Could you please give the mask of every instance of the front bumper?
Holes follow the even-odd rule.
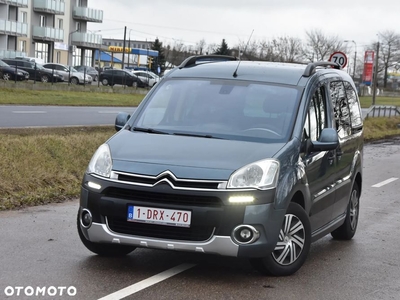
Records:
[[[253,205],[231,204],[228,201],[229,196],[238,192],[225,190],[221,191],[177,190],[168,185],[161,184],[151,187],[133,186],[100,179],[89,175],[85,175],[81,192],[80,209],[87,209],[91,213],[93,221],[87,229],[81,224],[81,229],[84,235],[89,241],[97,243],[111,243],[148,248],[196,252],[238,257],[263,257],[269,254],[275,247],[285,211],[275,209],[273,203],[276,191],[249,191],[244,193],[252,193],[257,200]],[[192,214],[192,222],[190,228],[127,222],[127,209],[128,205],[146,206],[165,209],[191,210]],[[233,229],[240,225],[248,225],[254,227],[260,234],[259,238],[252,243],[244,244],[238,243],[233,237]],[[86,185],[89,180],[102,186],[102,190],[96,191]],[[244,194],[243,190],[240,194]]]

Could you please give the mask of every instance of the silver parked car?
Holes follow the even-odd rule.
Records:
[[[91,84],[92,82],[92,78],[90,75],[86,75],[83,73],[78,71],[72,67],[66,65],[55,63],[47,63],[42,66],[45,68],[53,70],[57,73],[63,76],[65,82],[66,81],[68,80],[71,84]]]

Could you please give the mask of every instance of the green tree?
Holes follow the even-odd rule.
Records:
[[[230,48],[229,50],[228,45],[225,40],[226,39],[223,39],[221,45],[215,50],[215,54],[220,55],[230,55]]]
[[[153,63],[151,67],[151,70],[155,73],[157,74],[157,67],[160,66],[161,70],[161,74],[165,67],[165,63],[166,61],[164,53],[164,48],[162,44],[162,41],[161,43],[157,37],[152,45],[151,49],[155,51],[158,51],[158,57],[153,58]]]

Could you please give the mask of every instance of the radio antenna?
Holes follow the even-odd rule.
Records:
[[[241,62],[240,48],[239,50],[239,61],[237,67],[234,72],[233,74],[234,75],[232,76],[236,78],[237,77],[237,73],[239,66]],[[249,38],[247,43],[243,52],[243,54],[245,53],[249,43],[253,34],[254,30],[255,29],[253,29],[251,34]]]

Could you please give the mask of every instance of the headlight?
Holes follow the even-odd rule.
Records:
[[[232,174],[227,184],[227,188],[233,189],[238,188],[256,188],[262,190],[270,189],[276,187],[279,171],[280,165],[278,161],[273,159],[268,159],[260,161],[244,166]]]
[[[23,73],[21,72],[17,72],[18,75],[23,75]]]
[[[91,160],[87,169],[87,173],[93,173],[104,177],[108,177],[109,178],[111,173],[112,167],[112,162],[110,150],[108,145],[106,144],[102,144],[97,150],[93,156]]]
[[[87,80],[92,80],[92,77],[90,75],[86,75]]]

